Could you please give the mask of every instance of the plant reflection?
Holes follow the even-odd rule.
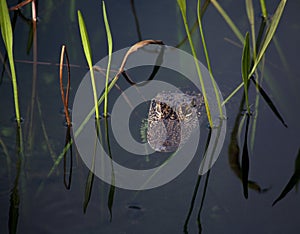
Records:
[[[17,156],[16,169],[16,175],[11,193],[10,198],[9,218],[8,223],[9,233],[17,233],[17,229],[19,216],[20,198],[19,193],[19,181],[21,173],[22,167],[23,157],[24,159],[23,149],[22,128],[18,126],[16,128],[17,137],[16,135],[16,152]]]
[[[245,103],[245,95],[243,95],[239,108],[239,112],[236,117],[230,140],[228,152],[229,159],[229,163],[230,167],[235,174],[242,182],[245,199],[248,197],[248,188],[258,192],[264,192],[269,189],[262,189],[260,185],[253,181],[248,180],[248,173],[250,165],[249,164],[248,148],[246,143],[247,139],[250,115],[242,115],[244,103]],[[245,118],[248,118],[246,125],[245,137],[243,151],[242,167],[239,159],[240,155],[240,151],[239,142],[240,134],[239,129],[244,125]]]
[[[183,229],[184,233],[188,233],[188,226],[191,216],[193,210],[195,205],[195,202],[199,188],[200,183],[202,176],[203,175],[198,175],[198,177],[195,185],[194,190],[191,201],[189,210],[188,211],[187,217],[186,217]],[[200,218],[201,214],[207,189],[208,182],[210,174],[210,170],[209,170],[206,175],[206,178],[203,192],[200,206],[197,217],[197,221],[199,233],[202,233],[202,227]],[[209,130],[205,147],[203,159],[204,158],[207,151],[208,147],[210,143],[212,131],[210,127]]]
[[[19,180],[21,171],[21,167],[22,161],[21,157],[19,157],[16,164],[16,169],[17,173],[14,181],[14,185],[12,191],[11,190],[10,201],[9,216],[8,225],[9,229],[9,233],[17,233],[18,220],[19,216],[20,197],[19,194]]]
[[[249,126],[253,124],[251,115],[247,114],[242,115],[244,105],[245,105],[244,94],[240,104],[240,110],[236,117],[231,135],[228,153],[229,166],[234,173],[236,177],[240,179],[242,185],[244,197],[248,198],[249,193],[248,188],[262,194],[270,189],[268,188],[262,188],[257,182],[249,180],[249,175],[251,152],[248,148],[248,134]],[[53,166],[49,172],[46,179],[50,177],[59,164],[63,159],[63,179],[65,187],[68,191],[71,187],[73,164],[73,151],[72,147],[73,141],[71,135],[71,125],[68,106],[68,90],[67,94],[63,96],[64,109],[68,127],[67,126],[63,152],[57,157],[53,152],[49,143],[43,121],[42,126],[49,151],[54,161]],[[18,157],[16,161],[16,174],[12,186],[10,197],[8,226],[10,233],[16,233],[18,226],[21,201],[20,194],[20,179],[22,178],[23,160],[23,149],[22,128],[16,128],[17,136],[16,152]],[[31,28],[28,38],[28,53],[33,46],[33,74],[31,100],[28,111],[27,126],[25,133],[28,144],[28,150],[31,154],[34,144],[34,108],[37,103],[41,119],[41,108],[36,90],[37,66],[37,49],[36,26],[36,20],[35,23],[30,24]],[[96,148],[98,139],[104,147],[105,145],[112,163],[113,157],[110,144],[108,127],[109,123],[108,119],[104,118],[95,122],[95,126],[97,133],[97,139],[95,139],[95,146]],[[273,202],[273,206],[286,197],[291,190],[298,185],[300,178],[300,148],[295,161],[295,168],[292,175],[280,194]],[[86,213],[89,205],[94,184],[94,165],[96,155],[93,155],[92,166],[86,178],[83,206],[83,212]],[[188,226],[193,212],[196,208],[196,201],[202,176],[198,175],[183,228],[184,232],[188,234]],[[251,79],[259,93],[263,98],[272,111],[284,126],[287,127],[287,125],[274,104],[255,78],[255,76],[251,76]],[[109,212],[109,218],[112,223],[113,217],[113,208],[116,191],[114,177],[114,171],[112,171],[112,179],[111,183],[106,201]],[[210,169],[206,175],[204,183],[200,206],[198,209],[197,220],[199,233],[202,233],[201,215],[203,208],[210,176]],[[256,43],[257,51],[260,46],[265,30],[266,24],[266,20],[262,20],[261,27]],[[163,50],[163,46],[152,73],[148,80],[152,80],[160,67],[161,61],[159,60],[163,55]],[[140,27],[135,11],[134,0],[131,0],[132,8],[135,17],[138,37],[140,41],[142,38]],[[11,165],[11,161],[4,142],[0,139],[0,144],[2,147],[7,160],[7,167],[10,171]],[[123,68],[119,74],[122,74],[129,83],[135,84]],[[105,124],[105,140],[102,138],[100,124]],[[131,50],[131,53],[148,44],[137,44],[132,47],[136,50]],[[207,137],[206,149],[210,140],[211,132],[211,128]],[[210,2],[206,0],[203,10],[202,16]],[[127,208],[138,210],[142,208],[132,205]],[[178,48],[187,40],[187,36],[178,44]],[[147,43],[154,42],[159,45],[162,41],[156,41],[148,40]],[[192,31],[196,29],[197,23],[196,21],[191,30]],[[3,70],[0,81],[1,85],[4,70]],[[15,13],[13,22],[15,22],[16,16]],[[112,83],[112,87],[117,84]],[[5,67],[5,58],[3,64]],[[69,82],[67,90],[70,86]],[[18,13],[22,16],[21,12]]]
[[[112,170],[111,175],[112,175],[108,197],[107,204],[110,216],[110,223],[112,220],[112,211],[115,192],[115,179],[113,165],[112,156],[109,138],[108,123],[108,119],[107,117],[100,120],[95,120],[95,125],[97,136],[95,140],[95,147],[94,152],[96,153],[96,148],[98,144],[98,140],[102,146],[106,146],[108,153],[108,154],[111,159],[111,164]],[[95,160],[96,154],[95,154],[93,155],[92,164],[92,170],[89,170],[88,176],[86,182],[85,191],[85,195],[84,199],[83,208],[84,213],[86,213],[87,209],[91,196],[93,186],[94,178]],[[103,141],[101,130],[101,123],[103,123],[104,121],[105,127],[105,144]],[[102,172],[104,173],[105,168],[102,168]],[[102,155],[101,158],[103,158]]]
[[[64,157],[64,167],[63,165],[64,171],[64,184],[67,190],[68,188],[68,191],[71,187],[72,176],[73,162],[73,152],[72,145],[69,149],[68,151],[66,151],[65,150]],[[70,145],[71,139],[71,128],[69,125],[67,128],[65,140],[65,148],[69,143]],[[69,169],[69,173],[67,173],[67,154],[69,150],[70,153],[70,158]],[[67,180],[67,175],[69,175],[68,178]]]
[[[272,206],[273,206],[278,202],[284,198],[295,186],[296,190],[300,180],[300,149],[299,149],[297,157],[295,161],[295,167],[294,172],[287,184],[284,188],[283,190],[277,199],[273,202]]]

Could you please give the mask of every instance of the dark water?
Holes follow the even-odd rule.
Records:
[[[36,80],[34,76],[33,57],[32,47],[27,54],[27,42],[30,29],[27,23],[19,17],[16,23],[14,33],[14,45],[21,111],[24,120],[22,127],[23,155],[18,151],[18,133],[13,122],[14,110],[11,82],[6,72],[1,80],[0,95],[0,233],[16,232],[21,233],[197,233],[202,229],[202,233],[298,233],[300,228],[298,218],[300,203],[299,195],[294,188],[273,207],[272,204],[282,191],[294,173],[295,163],[300,146],[299,101],[299,86],[298,56],[300,35],[299,1],[288,1],[276,35],[277,44],[283,54],[280,56],[274,42],[268,48],[265,64],[265,76],[262,86],[268,94],[288,125],[288,129],[279,121],[264,100],[260,97],[256,120],[257,122],[253,149],[250,154],[250,165],[249,180],[255,181],[266,192],[259,192],[249,188],[249,198],[245,199],[241,180],[235,174],[230,156],[228,152],[236,117],[240,116],[239,105],[244,94],[240,91],[226,104],[228,121],[225,143],[219,158],[209,174],[202,177],[196,194],[198,176],[197,171],[208,132],[206,119],[202,124],[199,152],[187,169],[171,182],[161,187],[144,191],[135,191],[113,188],[96,177],[93,179],[91,194],[85,213],[84,206],[89,170],[78,155],[74,145],[70,190],[64,184],[64,168],[63,159],[51,175],[47,177],[55,159],[60,155],[64,147],[67,129],[64,125],[65,119],[61,113],[62,105],[59,88],[58,67],[61,45],[67,45],[71,64],[80,66],[71,68],[71,83],[70,104],[71,108],[77,88],[87,71],[78,28],[76,10],[80,9],[85,19],[90,38],[94,62],[107,55],[106,35],[102,17],[100,1],[40,1],[37,34],[37,57]],[[176,1],[136,1],[135,6],[141,38],[138,34],[131,1],[111,1],[106,3],[114,44],[114,51],[130,46],[141,39],[156,39],[163,40],[165,44],[175,46],[184,38],[185,32],[182,26],[182,20]],[[204,29],[215,78],[224,97],[228,96],[241,81],[240,64],[242,48],[228,41],[239,43],[237,39],[213,6],[209,6],[204,17]],[[119,147],[112,137],[111,141],[112,155],[121,163],[127,165],[145,167],[150,163],[161,162],[158,153],[152,158],[145,157],[137,158]],[[243,33],[249,30],[244,1],[222,1],[222,5]],[[190,24],[195,20],[196,2],[190,2],[187,10]],[[70,152],[66,161],[65,179],[67,183],[70,175]],[[256,93],[253,84],[250,88],[250,103],[254,109]],[[147,107],[141,107],[138,111],[137,123],[144,118]],[[255,4],[257,28],[260,22],[259,6]],[[266,2],[270,13],[276,8],[272,0]],[[30,7],[24,7],[23,15],[30,17],[31,13]],[[120,95],[120,91],[113,89],[111,101]],[[244,142],[244,129],[243,128],[239,143],[241,150]],[[200,59],[204,62],[200,44],[197,44]],[[187,43],[180,48],[190,52],[189,47]],[[137,126],[131,131],[138,138]],[[0,54],[4,55],[4,47],[2,42]],[[198,34],[194,34],[194,40],[200,41]],[[120,79],[120,86],[124,87],[126,83]],[[14,1],[8,1],[10,6],[15,5]],[[136,70],[136,74],[142,73],[142,70]],[[200,205],[204,194],[203,206]],[[255,117],[251,117],[252,124]]]

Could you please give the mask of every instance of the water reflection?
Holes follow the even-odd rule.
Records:
[[[245,97],[243,94],[240,104],[239,108],[239,112],[236,116],[233,129],[231,133],[230,144],[229,143],[228,154],[229,164],[232,170],[235,174],[241,181],[243,186],[243,191],[245,198],[248,198],[248,188],[252,189],[258,192],[265,192],[269,189],[262,189],[260,185],[253,181],[248,180],[248,176],[250,164],[249,159],[247,143],[248,139],[248,133],[249,123],[251,116],[246,114],[242,114],[243,112],[245,101]],[[240,149],[239,142],[244,139],[244,142],[242,154],[242,162],[243,166],[241,166],[240,159]],[[245,122],[246,118],[246,127],[244,138],[241,139],[241,134],[240,130],[243,126]]]
[[[74,60],[82,66],[74,74],[73,91],[78,81],[77,73],[86,73],[85,64],[78,60],[80,47],[75,46],[77,30],[68,20],[66,29],[63,23],[58,25],[66,31],[56,32],[57,20],[43,17],[36,30],[31,30],[18,20],[16,30],[16,45],[17,58],[24,62],[19,63],[17,72],[21,75],[19,88],[22,95],[23,113],[26,113],[24,125],[18,130],[10,121],[12,110],[10,79],[6,77],[8,69],[1,76],[1,107],[0,145],[1,161],[0,167],[1,177],[1,216],[0,233],[35,232],[91,232],[96,231],[108,233],[129,232],[147,232],[198,233],[242,232],[246,230],[250,232],[297,232],[298,194],[292,195],[299,181],[299,152],[293,153],[294,149],[299,147],[297,128],[300,122],[293,121],[299,114],[297,110],[297,94],[288,88],[298,88],[297,80],[280,80],[287,76],[294,78],[291,70],[280,71],[277,58],[271,48],[266,66],[272,63],[269,73],[278,79],[271,85],[278,86],[286,98],[282,99],[279,92],[271,92],[272,88],[266,87],[274,104],[288,121],[289,129],[283,132],[274,116],[275,112],[266,112],[263,104],[258,108],[262,122],[256,126],[256,151],[251,146],[252,142],[250,137],[254,116],[242,115],[244,103],[243,99],[235,98],[231,105],[242,106],[237,110],[233,107],[228,114],[232,128],[228,152],[221,155],[227,157],[233,177],[239,178],[238,182],[227,173],[226,163],[221,159],[215,167],[204,176],[198,176],[199,163],[193,165],[171,184],[155,190],[138,193],[125,191],[105,184],[95,178],[93,172],[87,170],[76,154],[76,150],[72,145],[70,130],[62,126],[62,118],[55,112],[59,107],[60,100],[56,67],[51,67],[59,57],[55,50],[55,43],[60,44],[71,36],[74,49],[70,50]],[[233,37],[219,20],[211,7],[210,11],[205,19],[210,35],[212,51],[216,50],[214,64],[220,77],[226,79],[226,85],[232,87],[237,83],[229,79],[239,73],[240,65],[235,58],[240,56],[240,50],[221,48],[223,37]],[[284,16],[288,23],[281,25],[278,34],[289,63],[296,63],[297,59],[290,52],[296,51],[298,34],[296,16],[299,4],[291,2],[289,6],[289,13]],[[140,2],[131,1],[136,13],[138,38],[125,38],[131,24],[122,24],[126,31],[117,28],[122,34],[121,41],[127,45],[140,38],[152,36],[152,31],[147,28],[149,19],[144,18],[148,12],[154,15],[149,4],[145,10]],[[172,25],[177,20],[166,21],[158,14],[164,33],[159,35],[160,26],[155,27],[156,38],[163,38],[175,37],[179,34],[178,29],[172,31]],[[109,136],[109,124],[101,120],[102,141],[111,157],[120,156],[114,150],[114,142]],[[33,55],[34,42],[32,33],[37,31],[41,37],[38,57],[30,58],[32,66],[25,64],[27,50]],[[55,12],[55,18],[59,20],[68,18],[62,8],[40,2],[43,12]],[[226,211],[213,220],[209,215],[220,204]],[[121,5],[123,11],[129,3],[119,3],[108,7],[112,12]],[[248,148],[249,164],[242,160],[243,148]],[[234,17],[243,22],[245,13],[236,11]],[[55,78],[47,84],[43,79],[51,73]],[[229,3],[224,3],[228,11],[239,8]],[[99,10],[89,9],[90,15],[96,15]],[[19,15],[30,12],[26,10],[15,14],[13,20]],[[176,11],[173,3],[169,3],[169,9]],[[247,187],[249,200],[244,199]],[[250,173],[247,179],[245,171],[248,167]],[[24,41],[28,34],[29,47]],[[182,41],[180,36],[173,41]],[[159,6],[165,3],[153,2]],[[100,34],[94,33],[95,39]],[[117,45],[121,42],[116,38]],[[286,49],[290,44],[292,49]],[[251,143],[244,147],[247,141]],[[63,1],[59,6],[67,3]],[[248,135],[245,129],[249,128]],[[57,39],[56,34],[62,38]],[[262,172],[258,170],[257,163]],[[208,22],[213,20],[213,25]],[[270,157],[264,158],[269,153]]]

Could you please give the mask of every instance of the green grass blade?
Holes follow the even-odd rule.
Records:
[[[285,6],[286,2],[286,0],[282,0],[279,4],[275,13],[273,16],[273,18],[271,24],[270,24],[265,37],[262,43],[260,51],[259,51],[256,59],[254,62],[254,64],[249,74],[248,75],[248,79],[252,76],[256,69],[259,63],[263,57],[269,44],[273,37],[277,28],[279,22]],[[241,83],[222,103],[222,106],[226,104],[238,91],[242,86],[243,88],[243,83]],[[215,0],[212,0],[212,2],[215,2]]]
[[[251,64],[250,57],[250,51],[249,38],[249,34],[247,31],[245,38],[244,47],[243,49],[242,62],[241,66],[243,83],[244,83],[245,97],[247,109],[248,114],[250,114],[249,102],[248,97],[248,76],[250,68],[250,62]]]
[[[237,92],[244,86],[243,81],[239,86],[234,89],[222,103],[222,106],[224,106]]]
[[[18,92],[17,81],[14,63],[13,52],[13,36],[11,23],[7,5],[5,0],[1,0],[3,1],[0,1],[0,24],[2,37],[6,48],[9,60],[10,67],[12,78],[13,91],[14,99],[15,110],[16,116],[16,120],[19,127],[20,127],[21,119],[19,107]]]
[[[234,23],[230,18],[226,12],[224,10],[219,4],[216,0],[211,0],[211,2],[221,15],[227,23],[237,37],[240,41],[242,44],[244,41],[244,39],[242,35],[239,30]]]
[[[199,29],[203,45],[203,47],[206,59],[208,69],[211,74],[212,72],[211,66],[210,64],[210,60],[209,58],[207,49],[205,40],[203,30],[201,18],[202,18],[201,13],[201,0],[198,0],[197,7],[197,16]]]
[[[207,65],[210,75],[213,86],[217,101],[220,117],[223,117],[223,113],[220,99],[219,92],[216,86],[215,80],[212,73],[212,69],[210,63],[210,61],[206,44],[203,31],[201,19],[202,18],[201,11],[201,0],[198,0],[197,9],[197,14],[199,29],[202,41],[204,51],[206,59]]]
[[[249,22],[251,26],[254,24],[254,13],[253,4],[252,0],[246,0],[246,10]]]
[[[254,107],[254,111],[252,115],[253,116],[252,119],[251,129],[250,144],[250,152],[253,153],[255,140],[258,117],[260,112],[259,108],[260,102],[260,94],[257,88],[257,85],[255,85],[256,89],[255,102]],[[256,71],[255,78],[255,79],[253,78],[258,84],[262,82],[263,81],[265,64],[265,57],[262,58],[260,69],[260,73],[259,75]]]
[[[104,116],[107,116],[108,95],[108,85],[109,77],[111,62],[112,52],[113,46],[112,37],[110,29],[106,12],[106,9],[104,1],[102,3],[103,17],[105,25],[107,37],[108,47],[108,61],[106,73],[105,91],[104,106]]]
[[[249,22],[251,29],[251,36],[253,52],[253,60],[257,59],[256,58],[256,44],[255,46],[256,41],[255,30],[255,26],[254,13],[253,4],[252,0],[246,0],[246,9]]]
[[[269,26],[264,39],[260,50],[258,53],[257,58],[255,61],[251,71],[248,78],[254,73],[260,61],[264,55],[274,35],[282,15],[286,2],[286,0],[281,0],[272,18],[272,20]]]
[[[210,126],[213,127],[213,123],[211,115],[208,101],[207,97],[203,80],[202,75],[199,64],[198,63],[197,57],[194,45],[192,41],[191,35],[189,29],[187,21],[186,12],[186,1],[184,0],[177,0],[182,16],[185,28],[188,38],[192,53],[192,54],[194,58],[195,64],[199,78],[201,87],[203,94],[205,105],[207,115]]]
[[[261,43],[263,39],[264,32],[266,27],[266,22],[267,22],[266,20],[262,18],[261,21],[261,22],[257,38],[256,39],[256,51],[258,51],[260,49]]]
[[[265,19],[269,16],[268,15],[266,7],[265,0],[260,0],[261,9],[262,15]]]
[[[78,12],[78,20],[80,32],[81,37],[82,41],[82,43],[84,51],[88,65],[88,66],[92,66],[92,55],[91,51],[90,44],[86,27],[83,17],[79,9]]]
[[[78,9],[78,20],[82,44],[87,62],[89,67],[91,77],[91,81],[92,85],[94,102],[96,117],[96,119],[99,119],[99,112],[98,108],[97,93],[96,87],[94,74],[92,60],[92,54],[89,40],[88,35],[83,17],[80,11]]]
[[[202,6],[201,11],[201,18],[202,18],[208,7],[210,3],[210,0],[205,0],[205,1]],[[196,20],[193,24],[190,30],[189,30],[192,35],[197,28],[198,24],[198,20]],[[188,39],[188,37],[186,36],[175,46],[173,47],[180,48]]]
[[[186,1],[184,0],[177,0],[177,2],[179,6],[181,12],[185,19],[186,17]]]

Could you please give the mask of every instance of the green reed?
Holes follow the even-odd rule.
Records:
[[[186,13],[186,1],[184,0],[177,0],[182,16],[184,25],[188,38],[189,43],[191,48],[192,54],[193,55],[196,68],[199,78],[202,91],[205,104],[206,111],[209,123],[211,127],[213,127],[213,123],[211,115],[210,109],[206,92],[202,75],[200,67],[198,61],[194,44],[192,40],[191,34],[189,30]]]
[[[105,89],[104,104],[104,114],[105,118],[107,116],[108,102],[108,88],[109,76],[111,64],[112,50],[113,46],[112,37],[110,29],[106,12],[105,2],[103,0],[102,3],[103,17],[104,21],[106,30],[108,46],[108,61],[106,73]]]
[[[92,59],[92,54],[90,46],[90,44],[87,31],[83,17],[79,9],[78,12],[78,20],[81,38],[82,44],[87,62],[89,67],[91,79],[92,88],[93,92],[94,103],[95,111],[95,115],[96,119],[99,119],[100,118],[99,113],[97,97],[97,92],[94,74]]]
[[[254,50],[252,47],[252,65],[250,70],[248,74],[248,81],[256,70],[261,60],[265,54],[268,47],[273,38],[278,25],[282,15],[284,8],[285,8],[286,0],[281,0],[277,7],[277,8],[268,26],[264,35],[261,34],[261,36],[265,36],[262,39],[258,36],[256,41],[261,41],[261,45],[257,53],[257,56],[253,56],[253,51],[255,51],[257,46],[256,45]],[[216,0],[211,0],[211,2],[219,12],[225,20],[231,29],[240,41],[244,44],[245,38],[241,37],[241,33],[227,14],[223,9],[217,2]],[[226,104],[244,85],[245,88],[244,79],[243,82],[223,101],[222,105]],[[252,4],[247,3],[246,6],[248,13],[252,11]],[[265,8],[265,4],[260,4],[263,12]]]
[[[94,102],[96,119],[100,118],[99,114],[98,103],[97,93],[94,73],[92,59],[92,54],[89,40],[88,35],[84,21],[81,13],[78,9],[78,19],[81,37],[85,55],[90,70],[93,93]],[[106,117],[107,116],[108,102],[108,92],[109,92],[108,88],[109,76],[111,64],[112,50],[113,46],[112,37],[108,21],[105,4],[102,0],[102,4],[103,20],[104,20],[107,37],[108,47],[108,61],[106,73],[105,89],[104,98],[104,114],[102,114]]]
[[[217,101],[220,117],[223,118],[223,112],[220,99],[219,92],[217,88],[215,80],[213,76],[212,69],[210,63],[210,61],[206,44],[203,31],[201,19],[201,0],[198,0],[197,7],[197,17],[199,29],[202,41],[202,43],[206,59],[207,66],[210,74],[210,76],[213,86]]]
[[[182,16],[189,43],[191,48],[192,54],[195,60],[195,63],[200,82],[201,87],[203,94],[205,105],[209,123],[211,127],[213,127],[213,123],[210,111],[210,109],[204,84],[202,74],[199,66],[197,57],[194,44],[191,37],[191,33],[189,29],[186,14],[186,1],[184,0],[177,0]],[[202,26],[201,17],[201,0],[198,0],[197,7],[197,20],[202,43],[206,60],[207,65],[210,75],[211,80],[217,100],[220,117],[223,117],[223,112],[219,94],[213,75],[207,48],[205,39]]]
[[[249,38],[249,34],[247,31],[245,38],[244,46],[243,50],[241,66],[242,76],[243,81],[244,85],[244,89],[246,104],[247,111],[250,116],[250,109],[248,95],[248,74],[249,76],[251,62],[250,57],[250,51]]]
[[[13,88],[14,102],[15,107],[16,119],[18,127],[20,127],[21,121],[20,110],[19,106],[18,91],[17,81],[15,68],[14,64],[13,49],[13,36],[11,23],[7,5],[5,0],[1,0],[3,1],[0,1],[0,24],[2,36],[7,52],[10,66],[12,81]]]

